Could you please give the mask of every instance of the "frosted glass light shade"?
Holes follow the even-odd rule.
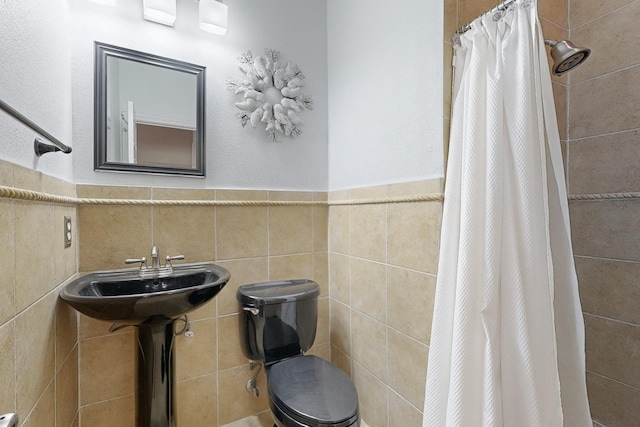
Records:
[[[216,0],[200,0],[199,5],[199,26],[201,30],[220,35],[226,34],[227,28],[227,6]]]
[[[108,6],[117,6],[117,0],[88,0],[90,1],[94,3],[95,3]]]
[[[143,4],[144,18],[147,20],[170,26],[174,25],[176,18],[176,0],[143,0]]]

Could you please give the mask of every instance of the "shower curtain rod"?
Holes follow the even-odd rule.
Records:
[[[516,0],[505,0],[504,2],[496,6],[490,10],[479,16],[483,16],[488,14],[506,10],[511,4],[515,3]],[[460,28],[455,32],[455,35],[460,35],[471,29],[471,25],[473,21],[466,24]]]

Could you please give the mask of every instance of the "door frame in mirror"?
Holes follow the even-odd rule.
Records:
[[[181,61],[103,43],[95,41],[94,96],[94,171],[113,171],[192,176],[205,177],[205,67]],[[161,67],[192,74],[196,77],[196,127],[195,168],[188,168],[144,165],[108,161],[107,152],[107,61],[108,57],[113,57]]]

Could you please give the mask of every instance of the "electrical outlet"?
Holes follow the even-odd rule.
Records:
[[[65,215],[64,220],[64,234],[65,232],[64,238],[65,248],[67,248],[71,246],[72,238],[72,230],[71,217]]]

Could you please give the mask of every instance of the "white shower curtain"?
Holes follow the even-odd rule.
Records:
[[[423,427],[521,427],[592,426],[585,386],[584,330],[571,245],[565,180],[548,64],[535,1],[517,0],[507,11],[497,16],[490,14],[477,19],[455,47],[453,104],[437,287],[427,374]]]

